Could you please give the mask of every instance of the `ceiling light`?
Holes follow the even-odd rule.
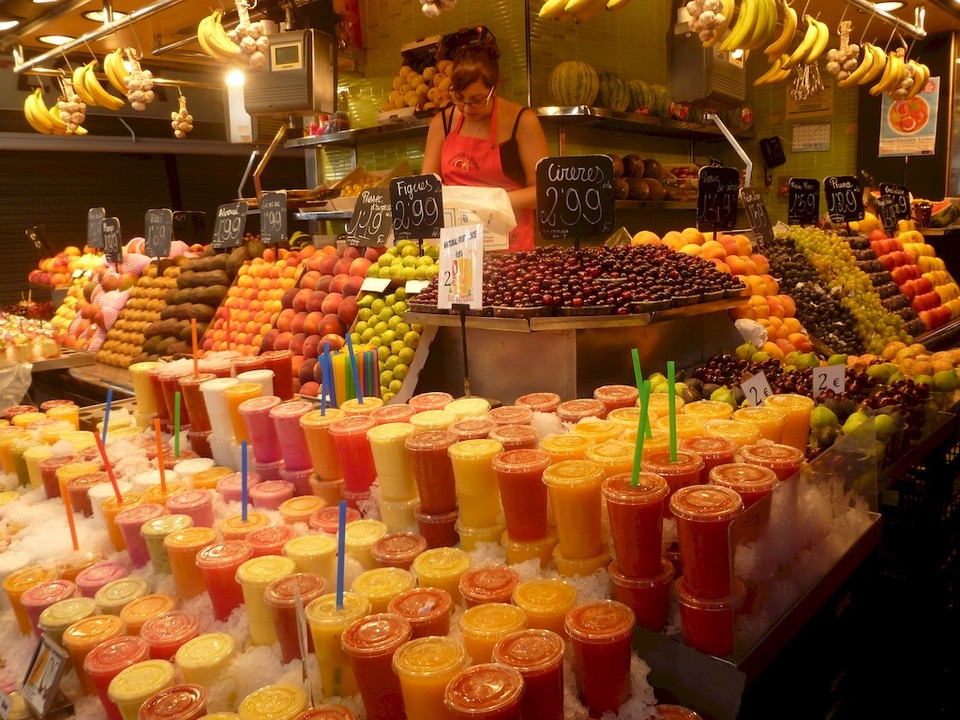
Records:
[[[888,13],[903,8],[906,4],[906,2],[899,0],[893,0],[889,1],[875,3],[874,7],[877,9]]]
[[[93,22],[99,23],[103,23],[107,22],[106,14],[101,10],[93,10],[82,13],[82,17]],[[124,20],[128,17],[127,13],[117,11],[113,11],[112,15],[114,23]]]
[[[33,0],[34,5],[35,4],[52,4],[62,1],[60,0]]]
[[[39,42],[50,45],[55,46],[63,45],[76,39],[75,37],[63,35],[54,35],[43,35],[38,38]]]
[[[12,29],[16,27],[20,24],[20,20],[0,20],[0,32],[3,32]]]
[[[226,83],[228,87],[243,87],[245,83],[245,75],[240,69],[232,69],[226,76]]]

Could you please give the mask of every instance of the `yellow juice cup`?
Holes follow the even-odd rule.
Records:
[[[539,448],[548,453],[552,464],[566,460],[584,459],[586,450],[594,443],[590,438],[580,435],[569,434],[563,435],[548,435],[541,440]]]
[[[439,547],[424,551],[413,560],[411,570],[416,577],[420,586],[440,588],[448,592],[456,603],[460,603],[461,597],[459,586],[460,578],[470,565],[469,555],[461,549],[449,547]]]
[[[456,420],[460,420],[467,417],[477,417],[482,416],[489,412],[490,408],[490,404],[487,400],[477,397],[466,397],[453,400],[444,407],[444,411],[453,414]]]
[[[0,434],[0,466],[5,473],[16,473],[14,461],[12,447],[18,441],[31,439],[31,435],[28,431],[18,428],[4,429]]]
[[[756,444],[760,438],[760,430],[755,424],[740,420],[710,420],[705,423],[704,433],[709,436],[723,437],[733,442],[739,447]]]
[[[76,405],[57,405],[46,412],[46,417],[67,422],[75,430],[79,430],[79,407]]]
[[[160,363],[152,361],[131,364],[128,369],[132,381],[137,409],[137,413],[143,415],[154,415],[157,411],[157,400],[148,374],[149,370],[159,367]]]
[[[40,471],[39,464],[45,459],[52,457],[52,451],[48,445],[44,444],[35,444],[24,451],[23,458],[26,465],[30,486],[36,488],[42,486],[42,477]]]
[[[494,645],[505,636],[527,628],[527,619],[524,610],[515,605],[506,603],[484,603],[466,609],[459,621],[459,627],[463,635],[466,653],[471,657],[473,664],[490,662]]]
[[[809,421],[811,412],[815,404],[814,399],[795,394],[783,394],[781,395],[772,395],[763,400],[763,406],[781,411],[785,415],[780,442],[804,450],[807,446],[810,432]]]
[[[506,531],[501,537],[501,542],[505,549],[507,563],[512,565],[532,559],[538,559],[541,568],[546,568],[552,560],[552,552],[557,543],[557,537],[554,531],[548,531],[547,535],[539,540],[519,541],[512,539]]]
[[[444,702],[444,694],[448,682],[469,663],[462,645],[446,637],[429,636],[409,641],[397,650],[392,661],[394,671],[399,677],[405,713],[408,720],[454,720],[454,716],[447,708]]]
[[[732,418],[738,421],[749,422],[758,427],[761,437],[780,444],[784,422],[786,417],[784,413],[776,408],[764,406],[747,407],[736,410]]]
[[[577,595],[574,586],[559,578],[536,578],[520,583],[514,591],[512,600],[514,604],[525,612],[528,627],[549,630],[565,637],[564,622],[565,614],[576,605]]]
[[[625,428],[636,430],[638,426],[641,409],[636,406],[631,407],[617,408],[609,412],[606,419],[615,422]]]
[[[602,551],[601,524],[601,484],[604,478],[602,465],[588,460],[568,460],[551,465],[544,471],[543,481],[547,486],[557,526],[558,546],[565,557],[573,559],[583,559],[596,556]]]
[[[60,439],[68,441],[79,452],[87,449],[96,447],[95,433],[89,431],[75,430],[61,432]]]
[[[66,628],[63,633],[62,641],[68,652],[85,694],[90,695],[96,694],[96,687],[89,675],[83,670],[84,660],[89,652],[100,643],[124,635],[126,628],[124,622],[118,617],[111,615],[94,615],[78,621]]]
[[[128,576],[109,582],[97,591],[94,598],[98,607],[103,614],[119,615],[125,606],[149,593],[150,587],[146,580],[137,576]]]
[[[362,403],[356,398],[350,398],[340,403],[339,408],[347,415],[367,415],[383,406],[383,402],[381,398],[375,397],[364,397]]]
[[[130,666],[119,673],[108,685],[108,697],[117,705],[123,720],[137,720],[140,708],[152,695],[174,685],[174,666],[166,660],[147,660]]]
[[[648,417],[651,423],[657,418],[669,415],[669,397],[667,393],[662,393],[653,393],[649,395],[648,412]],[[682,412],[682,409],[685,404],[681,397],[675,397],[675,409],[678,414]],[[640,401],[638,398],[636,406],[640,407]]]
[[[252,645],[270,645],[278,641],[271,610],[264,597],[264,591],[271,582],[280,578],[294,573],[297,569],[294,561],[287,557],[269,555],[251,559],[241,564],[236,573],[237,582],[241,585],[250,626]]]
[[[240,720],[294,720],[307,708],[308,702],[307,694],[301,687],[287,684],[272,684],[259,689],[249,694],[240,704],[238,708],[238,716]]]
[[[283,555],[294,561],[297,572],[314,574],[323,578],[326,583],[336,584],[337,538],[331,535],[323,534],[311,534],[293,538],[283,546]]]
[[[415,579],[412,573],[401,568],[387,567],[381,567],[361,573],[354,581],[351,586],[350,591],[366,598],[371,603],[371,613],[382,613],[387,612],[387,607],[390,601],[402,592],[414,587]]]
[[[715,419],[719,420],[730,419],[733,413],[733,408],[729,403],[709,400],[699,400],[683,406],[682,413],[686,415],[695,415],[707,420],[711,420]]]
[[[300,417],[300,424],[306,436],[308,449],[316,476],[321,481],[336,480],[343,476],[334,442],[328,431],[330,424],[346,416],[342,410],[335,408],[327,408],[325,413],[317,410],[306,413]]]
[[[345,549],[347,554],[356,560],[366,569],[373,569],[377,566],[371,552],[374,543],[388,532],[387,525],[381,521],[370,519],[363,519],[347,523],[345,527]]]
[[[585,454],[585,459],[602,465],[604,479],[613,475],[632,471],[635,452],[634,444],[620,440],[612,439],[588,448]]]
[[[343,592],[343,607],[338,609],[336,605],[336,593],[329,593],[313,600],[304,608],[313,638],[315,655],[318,663],[321,679],[323,697],[346,696],[356,694],[358,689],[352,667],[346,654],[341,647],[340,636],[348,626],[371,612],[371,604],[364,596],[352,592]]]
[[[224,672],[236,656],[236,642],[232,636],[226,633],[206,633],[189,640],[177,650],[175,656],[176,664],[183,674],[185,682],[199,685],[209,688],[221,679]]]
[[[48,445],[52,445],[59,441],[64,432],[75,430],[74,426],[69,422],[61,420],[55,423],[42,426],[39,432],[39,435],[42,442]]]
[[[60,601],[43,610],[38,618],[38,626],[42,632],[59,645],[63,646],[63,634],[66,629],[79,621],[97,614],[98,610],[97,604],[93,599],[86,597],[76,597]]]
[[[60,572],[54,568],[38,566],[28,566],[13,572],[4,579],[2,585],[15,615],[21,634],[30,634],[32,630],[28,617],[20,601],[22,594],[29,589],[39,584],[59,578]]]
[[[244,420],[239,411],[240,404],[246,400],[262,396],[263,392],[262,387],[259,383],[241,383],[229,386],[223,393],[229,414],[231,425],[236,442],[239,443],[244,440],[250,441],[250,437]]]
[[[501,514],[498,478],[492,466],[492,460],[504,450],[502,444],[494,440],[480,439],[457,442],[449,447],[448,452],[451,459],[459,508],[459,519],[462,525],[477,527],[489,527],[496,524]]]
[[[676,416],[676,434],[678,440],[699,436],[704,434],[706,421],[703,417],[696,415],[689,415],[678,412]],[[669,435],[669,415],[664,415],[653,420],[651,424],[654,433],[660,432],[665,435]]]
[[[391,501],[404,501],[417,496],[417,491],[411,456],[404,443],[417,429],[410,423],[397,422],[378,425],[367,432],[376,469],[381,493],[384,500]]]
[[[445,410],[426,410],[415,414],[411,417],[410,422],[415,427],[417,432],[424,432],[430,430],[447,430],[457,419],[454,414]]]
[[[126,544],[122,534],[116,523],[116,517],[121,512],[144,502],[142,496],[133,492],[121,493],[122,502],[118,503],[115,495],[107,498],[100,504],[100,511],[110,539],[115,549],[121,551],[126,549]]]
[[[281,503],[278,509],[285,524],[292,525],[299,522],[306,524],[313,513],[322,508],[327,506],[326,502],[320,498],[314,495],[303,495],[291,498]]]
[[[12,425],[19,428],[25,429],[35,422],[46,419],[47,415],[44,413],[38,411],[36,412],[28,412],[15,415],[11,420]]]
[[[271,524],[269,517],[263,513],[251,511],[247,513],[247,520],[244,521],[241,514],[230,516],[221,521],[218,528],[224,540],[243,540],[252,532],[266,526]]]
[[[594,443],[601,443],[618,437],[622,431],[620,424],[615,421],[607,419],[589,418],[579,422],[571,428],[571,434],[585,437],[589,439]]]

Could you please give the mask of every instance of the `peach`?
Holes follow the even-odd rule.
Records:
[[[308,314],[306,311],[301,311],[296,314],[291,323],[290,330],[291,333],[295,334],[303,332],[304,325]]]
[[[262,340],[261,344],[263,349],[269,351],[275,348],[276,341],[280,334],[280,330],[272,329],[262,335]]]
[[[800,352],[810,352],[812,348],[810,339],[806,334],[798,332],[788,334],[787,340]]]
[[[321,309],[324,314],[336,314],[344,296],[338,292],[331,292],[324,298]]]
[[[319,355],[320,337],[315,335],[309,337],[304,341],[302,351],[304,358],[315,358]]]
[[[335,314],[326,314],[321,322],[319,334],[322,336],[326,336],[332,334],[342,336],[346,330],[346,327],[342,320]]]
[[[357,315],[358,309],[358,304],[355,296],[346,297],[341,301],[337,310],[338,316],[348,328],[352,325]]]
[[[687,244],[693,244],[702,245],[705,241],[705,237],[703,233],[695,227],[689,227],[682,230],[680,234],[681,234]]]
[[[334,267],[333,272],[334,275],[348,275],[352,261],[353,260],[347,259],[340,259]]]
[[[785,317],[794,317],[796,314],[796,307],[795,302],[791,296],[784,294],[777,295],[778,296],[782,305],[783,305],[785,313]]]
[[[323,276],[316,286],[317,291],[329,292],[329,288],[333,280],[333,274],[328,274]]]
[[[730,274],[730,267],[724,261],[714,258],[712,260],[718,272],[721,272],[726,274]]]
[[[656,245],[661,245],[662,243],[661,239],[656,233],[646,230],[641,230],[632,237],[632,244],[637,245],[647,244]]]
[[[296,355],[302,355],[304,344],[306,340],[306,335],[303,333],[294,334],[291,339],[289,349]]]
[[[750,310],[750,316],[755,319],[764,318],[769,317],[769,306],[764,297],[757,295],[752,295],[748,301],[748,306]]]
[[[318,364],[313,368],[314,375],[313,379],[317,384],[322,384],[323,380],[323,368],[322,364],[318,360]],[[320,352],[322,353],[323,349],[322,344]]]
[[[330,333],[323,336],[320,341],[320,347],[322,350],[325,346],[329,347],[330,352],[334,352],[339,350],[344,346],[345,342],[343,336],[337,333]]]
[[[363,256],[372,263],[377,261],[382,255],[384,251],[382,248],[367,248]]]
[[[306,311],[307,302],[314,291],[307,289],[300,289],[295,296],[292,303],[292,308],[298,312]]]
[[[770,265],[769,267],[769,262],[765,256],[754,252],[750,257],[755,263],[758,273],[761,274],[769,273]]]
[[[305,308],[307,312],[321,311],[323,303],[328,293],[321,291],[314,291],[308,300]]]
[[[677,231],[668,231],[662,238],[662,244],[674,250],[678,250],[686,244],[687,242],[681,233]]]
[[[779,319],[785,317],[785,310],[779,299],[776,295],[769,295],[766,297],[769,307],[771,316],[775,316]]]
[[[690,243],[683,246],[678,251],[694,256],[700,256],[702,253],[702,247],[697,244]]]
[[[753,251],[752,243],[748,237],[742,234],[737,234],[732,236],[733,241],[737,244],[738,250],[738,254],[743,255],[750,255]]]
[[[320,390],[320,386],[317,382],[311,381],[312,382],[302,383],[298,394],[310,397],[318,397]]]
[[[729,268],[731,273],[735,275],[745,275],[745,265],[742,257],[736,254],[730,254],[728,253],[724,261]]]
[[[301,288],[311,289],[311,290],[315,289],[316,285],[322,277],[322,273],[312,270],[306,272],[301,276],[299,284]]]
[[[345,297],[354,296],[358,295],[363,282],[364,278],[356,276],[351,276],[345,281],[341,290],[341,294]]]
[[[794,317],[785,317],[783,320],[783,325],[788,328],[789,333],[797,333],[802,332],[802,325],[798,319]]]
[[[727,255],[738,255],[740,252],[739,248],[735,240],[730,236],[722,235],[717,241],[724,249]]]
[[[305,384],[309,382],[313,382],[313,370],[317,363],[317,358],[305,358],[297,375],[301,383]]]
[[[776,295],[779,291],[779,285],[776,279],[772,276],[768,274],[761,274],[761,278],[766,286],[768,295]]]
[[[346,282],[350,276],[346,274],[336,274],[333,278],[329,286],[328,291],[330,293],[338,293],[342,294],[342,290]]]
[[[358,247],[348,245],[345,246],[341,255],[343,259],[351,261],[360,257],[361,257],[362,253]]]
[[[702,250],[702,256],[707,259],[715,259],[723,260],[726,256],[726,251],[721,243],[712,240],[706,242],[701,246]]]
[[[770,356],[779,360],[783,360],[785,353],[777,343],[768,341],[762,346],[761,350],[769,354]]]
[[[349,268],[348,275],[357,277],[366,278],[368,270],[372,263],[365,258],[359,257],[352,261]]]
[[[334,275],[334,269],[339,261],[337,257],[332,255],[324,255],[317,264],[317,271],[321,273],[321,275]]]
[[[321,323],[324,317],[324,313],[317,311],[307,313],[303,323],[303,332],[309,336],[316,336],[319,332]]]

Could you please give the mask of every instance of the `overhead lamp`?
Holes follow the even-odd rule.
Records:
[[[32,0],[34,4],[54,4],[61,1],[62,0]]]
[[[107,20],[107,15],[101,10],[93,10],[82,13],[82,17],[93,22],[104,24]],[[112,14],[113,20],[116,22],[124,20],[128,17],[129,14],[114,10]]]
[[[75,40],[76,38],[72,36],[50,34],[52,35],[45,35],[38,37],[38,41],[45,44],[53,46],[60,46]]]
[[[20,20],[12,19],[0,19],[0,32],[4,32],[8,30],[12,29],[16,27],[20,24]]]
[[[879,2],[874,5],[876,9],[889,13],[902,8],[906,5],[906,2],[899,0],[888,0],[890,1]]]
[[[240,69],[233,69],[227,73],[225,80],[228,87],[233,87],[237,88],[245,86],[245,75]]]

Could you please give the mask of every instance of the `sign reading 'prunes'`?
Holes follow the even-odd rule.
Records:
[[[365,247],[384,247],[392,227],[391,208],[387,188],[370,188],[362,191],[357,200],[352,217],[346,229],[346,234],[349,242]]]
[[[92,248],[97,249],[103,249],[102,221],[105,216],[105,209],[102,207],[88,209],[87,232],[87,245]]]
[[[745,213],[752,230],[759,240],[760,244],[764,245],[774,240],[774,234],[772,224],[762,196],[756,189],[745,187],[740,190],[740,199],[744,206]]]
[[[269,244],[279,244],[288,240],[287,213],[287,195],[285,190],[271,192],[263,192],[259,204],[262,242]]]
[[[831,176],[824,179],[824,188],[830,220],[835,223],[845,223],[853,221],[861,221],[864,217],[864,211],[862,187],[855,176]]]
[[[109,217],[103,219],[101,223],[102,229],[104,255],[107,262],[110,263],[119,264],[122,260],[122,237],[119,219],[115,217]]]
[[[414,176],[394,178],[390,181],[389,192],[392,214],[392,220],[395,242],[402,240],[420,240],[439,237],[443,222],[442,181],[438,174],[424,174]]]
[[[889,183],[880,183],[879,188],[882,196],[890,197],[893,202],[893,208],[898,220],[903,219],[911,219],[909,190],[907,186]]]
[[[794,177],[789,180],[788,187],[788,223],[804,226],[814,225],[818,222],[820,205],[820,181],[812,178],[800,178]]]
[[[214,249],[227,249],[238,247],[242,242],[244,234],[248,207],[246,202],[240,202],[223,204],[218,207],[216,217],[212,241]]]
[[[732,230],[736,225],[738,206],[738,192],[740,188],[740,174],[735,168],[720,166],[706,166],[700,169],[698,176],[697,228],[702,231]]]
[[[615,227],[616,218],[612,160],[606,155],[586,156],[554,157],[543,158],[537,163],[536,172],[537,222],[540,234],[545,240],[558,240],[610,233]]]
[[[151,209],[145,212],[145,253],[148,257],[159,258],[169,257],[172,238],[173,212],[169,209]]]

